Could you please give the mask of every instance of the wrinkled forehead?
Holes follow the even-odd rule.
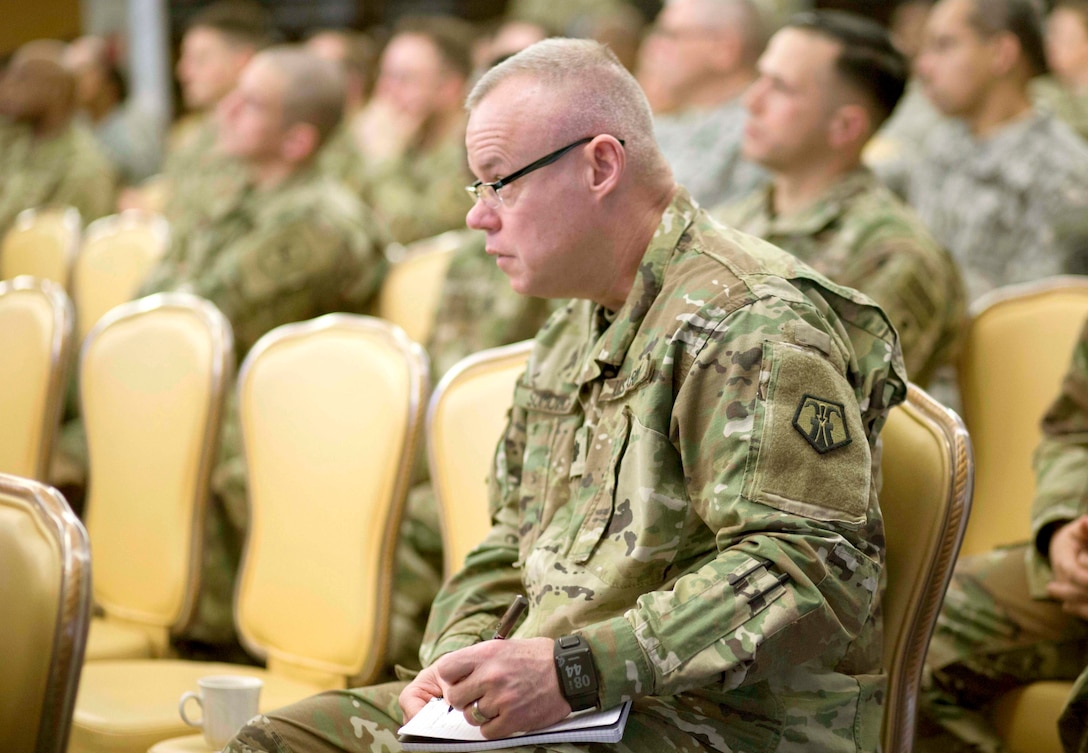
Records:
[[[563,136],[567,109],[566,98],[561,91],[525,76],[517,76],[502,81],[478,102],[470,113],[466,133],[466,145],[470,161],[474,167],[487,168],[497,159],[526,159],[530,161],[541,156],[541,150],[549,151],[563,145],[552,145]]]

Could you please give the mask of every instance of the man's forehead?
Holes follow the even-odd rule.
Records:
[[[533,152],[539,145],[547,142],[561,115],[561,107],[539,84],[521,79],[507,79],[487,94],[470,112],[465,139],[471,156],[477,154],[481,167],[487,167],[497,159],[497,153],[510,153]]]
[[[841,43],[819,34],[802,29],[788,28],[780,31],[773,36],[759,62],[760,69],[765,72],[780,73],[790,72],[795,79],[812,79],[826,73],[843,48]]]
[[[926,26],[932,31],[942,32],[949,31],[969,26],[968,21],[973,6],[969,0],[942,0],[933,7]]]

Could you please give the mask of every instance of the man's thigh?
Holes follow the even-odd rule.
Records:
[[[406,684],[400,682],[346,691],[331,691],[252,719],[226,748],[224,753],[392,753],[401,750],[396,733],[403,721],[397,698]],[[640,704],[646,708],[631,712],[622,742],[611,744],[524,746],[503,749],[512,753],[702,753],[707,750],[729,750],[713,744],[719,734],[712,725],[686,724],[684,730],[670,720],[671,712],[667,705],[645,698]]]

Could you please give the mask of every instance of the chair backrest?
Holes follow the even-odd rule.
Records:
[[[883,430],[882,483],[880,501],[885,527],[887,584],[883,602],[885,668],[889,676],[883,739],[885,753],[910,753],[913,745],[917,696],[927,648],[961,543],[971,505],[973,474],[970,439],[959,416],[940,405],[916,385],[910,384],[906,401],[892,410]]]
[[[330,314],[313,320],[280,326],[262,337],[248,353],[238,376],[238,406],[247,473],[250,520],[235,596],[235,618],[244,646],[267,659],[268,670],[327,687],[345,687],[349,676],[367,683],[382,667],[388,637],[394,554],[426,397],[427,369],[425,352],[396,326],[377,318],[348,314]]]
[[[1041,438],[1040,422],[1046,410],[1058,395],[1062,378],[1068,369],[1075,343],[1088,315],[1088,278],[1067,276],[1003,288],[979,299],[974,306],[959,365],[959,377],[963,415],[975,448],[977,501],[976,511],[966,533],[963,548],[964,555],[989,551],[996,547],[1030,539],[1030,510],[1035,488],[1031,457]]]
[[[0,732],[0,749],[8,753],[63,753],[66,746],[91,614],[91,565],[87,532],[57,491],[41,483],[0,473],[0,605]]]
[[[23,276],[7,281],[0,281],[0,421],[4,428],[0,433],[0,472],[45,481],[60,418],[71,359],[73,323],[73,311],[71,303],[61,287],[47,280]]]
[[[72,297],[76,308],[79,336],[81,341],[103,314],[115,306],[130,300],[134,297],[142,281],[155,263],[167,250],[170,238],[169,222],[161,215],[134,210],[128,210],[122,213],[101,218],[89,224],[84,233],[81,247],[74,263],[72,279]]]
[[[377,315],[399,326],[416,342],[425,343],[430,334],[445,278],[446,271],[456,251],[471,231],[453,230],[434,237],[420,240],[402,247],[394,245],[386,252],[391,264],[379,293]]]
[[[205,512],[210,476],[216,455],[225,389],[233,375],[233,345],[229,322],[210,302],[189,294],[166,292],[114,307],[91,331],[83,347],[80,363],[82,413],[87,437],[90,479],[86,512],[87,525],[95,550],[95,599],[108,616],[157,629],[150,634],[165,636],[165,630],[181,630],[191,619],[199,586]]]
[[[59,206],[24,210],[18,214],[11,228],[7,230],[0,245],[0,279],[10,279],[20,275],[29,275],[53,281],[67,289],[71,268],[78,250],[81,226],[81,218],[78,210],[69,206]]]
[[[462,360],[448,371],[435,389],[428,407],[426,436],[431,481],[438,507],[443,543],[445,576],[449,577],[460,569],[468,552],[481,542],[490,527],[487,480],[513,398],[514,387],[525,366],[532,348],[532,340],[479,352]]]

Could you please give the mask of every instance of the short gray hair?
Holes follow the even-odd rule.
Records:
[[[338,126],[343,115],[345,92],[345,76],[339,65],[321,58],[299,45],[279,45],[262,50],[256,57],[266,61],[284,76],[285,82],[283,105],[284,122],[286,126],[302,123],[313,125],[319,134],[320,143],[324,143]]]
[[[553,38],[537,42],[487,71],[473,87],[466,100],[466,109],[471,112],[498,86],[509,79],[524,77],[540,83],[557,94],[563,108],[559,118],[569,139],[608,134],[624,140],[629,163],[637,174],[667,168],[654,139],[652,112],[641,87],[608,47],[592,40]]]

